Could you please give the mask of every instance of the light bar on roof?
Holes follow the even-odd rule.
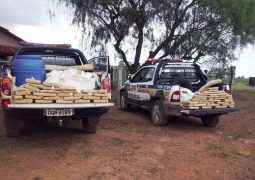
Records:
[[[154,64],[164,62],[184,62],[184,60],[179,58],[174,58],[172,59],[147,59],[146,62],[152,64]]]

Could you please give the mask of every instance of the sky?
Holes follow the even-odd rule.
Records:
[[[6,28],[13,33],[25,40],[25,41],[38,43],[71,44],[73,48],[81,49],[87,58],[92,58],[92,55],[82,44],[82,34],[80,28],[75,25],[72,25],[72,9],[68,8],[61,4],[53,0],[0,0],[0,25]],[[255,77],[255,46],[250,45],[242,50],[242,51],[238,56],[238,60],[232,64],[236,66],[236,76]],[[113,46],[109,45],[107,48],[108,54],[110,57],[111,64],[116,65],[117,62],[115,53]],[[146,53],[146,50],[142,51]],[[93,54],[95,56],[97,54]]]

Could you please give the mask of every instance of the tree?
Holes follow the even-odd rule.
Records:
[[[160,57],[160,58],[177,56],[186,59],[196,61],[206,56],[223,62],[235,59],[234,50],[238,47],[242,47],[249,43],[254,43],[255,37],[255,0],[227,0],[223,1],[219,0],[121,0],[58,0],[75,9],[73,22],[82,26],[85,31],[90,31],[89,35],[92,37],[92,46],[94,47],[113,42],[115,49],[132,73],[136,71],[139,66],[141,55],[143,49],[148,49],[148,58]],[[126,54],[132,52],[134,55],[131,65]],[[132,47],[127,49],[127,45]]]

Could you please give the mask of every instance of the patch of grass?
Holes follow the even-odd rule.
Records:
[[[246,79],[237,78],[235,81],[235,92],[241,93],[254,94],[255,96],[255,87],[251,86],[249,86],[248,81],[250,80]]]

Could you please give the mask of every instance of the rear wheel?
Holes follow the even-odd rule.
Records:
[[[98,125],[99,125],[101,118],[101,116],[93,116],[91,117],[82,119],[82,126],[83,132],[89,134],[96,133]]]
[[[208,127],[216,127],[219,122],[219,117],[221,117],[217,115],[215,116],[207,116],[201,117],[201,118],[203,125],[203,126]]]
[[[8,112],[3,111],[3,119],[5,127],[5,135],[8,137],[15,137],[19,136],[20,130],[19,126],[19,122],[15,117],[11,116],[11,114],[12,113]]]
[[[151,116],[152,122],[154,125],[163,126],[167,125],[168,121],[168,119],[166,115],[165,114],[163,106],[160,100],[156,100],[156,102],[155,100],[152,106],[151,112]]]
[[[126,93],[122,92],[121,91],[120,98],[120,107],[122,111],[126,111],[130,110],[131,106],[127,101],[127,97]]]

